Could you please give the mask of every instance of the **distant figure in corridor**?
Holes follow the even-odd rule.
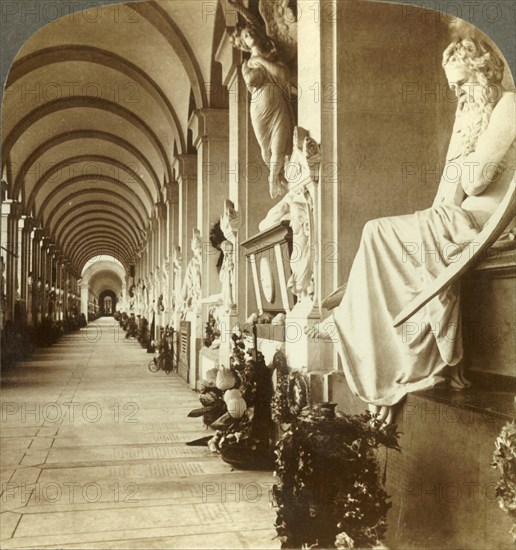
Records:
[[[442,178],[432,207],[411,215],[383,218],[370,221],[365,225],[358,251],[353,263],[343,299],[327,319],[306,329],[309,337],[330,337],[337,345],[347,380],[352,392],[368,403],[380,420],[389,422],[392,414],[391,406],[399,402],[407,393],[427,389],[450,377],[452,387],[459,389],[468,385],[460,370],[463,354],[458,287],[453,285],[432,300],[400,328],[393,328],[393,318],[453,261],[469,243],[473,242],[505,195],[513,178],[516,159],[516,113],[515,93],[502,88],[503,62],[487,43],[470,38],[455,41],[444,51],[442,63],[450,86],[458,100],[457,112]],[[457,174],[459,167],[460,179],[446,181],[447,167],[452,165],[456,168],[449,173]]]

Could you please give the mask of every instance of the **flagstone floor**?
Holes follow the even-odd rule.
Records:
[[[2,403],[0,467],[1,479],[0,548],[280,548],[273,526],[275,514],[270,505],[270,489],[275,480],[270,472],[245,472],[234,470],[205,447],[188,447],[185,442],[208,435],[200,419],[187,418],[187,413],[199,403],[196,396],[176,374],[151,373],[146,366],[152,357],[135,342],[123,342],[124,334],[111,318],[102,318],[78,333],[64,338],[51,348],[39,350],[32,359],[2,373]]]

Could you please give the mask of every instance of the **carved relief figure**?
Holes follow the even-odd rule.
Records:
[[[150,272],[148,277],[146,281],[146,317],[152,317],[152,313],[154,310],[154,276],[153,272]]]
[[[246,20],[245,26],[238,26],[231,36],[232,42],[239,49],[252,55],[242,63],[242,75],[251,95],[250,105],[252,125],[261,150],[262,158],[269,168],[269,191],[272,198],[285,193],[288,189],[284,174],[285,156],[290,153],[292,132],[294,125],[294,119],[290,101],[290,73],[285,52],[291,52],[295,43],[289,33],[289,27],[285,22],[287,17],[294,21],[292,14],[288,15],[284,11],[279,15],[282,2],[260,2],[261,13],[265,20],[270,22],[265,30],[260,19],[236,0],[228,0]]]
[[[455,92],[458,102],[455,124],[447,156],[447,165],[452,162],[460,167],[460,185],[446,179],[446,165],[433,207],[412,215],[384,218],[368,222],[364,228],[359,249],[354,260],[343,299],[328,320],[307,328],[309,336],[330,335],[337,344],[350,388],[384,419],[389,420],[390,408],[410,392],[426,389],[445,379],[450,371],[452,388],[461,389],[467,384],[459,369],[463,356],[458,287],[453,284],[428,303],[407,322],[396,329],[393,325],[393,317],[445,269],[469,243],[475,242],[480,232],[504,197],[514,177],[516,161],[516,109],[515,94],[502,89],[503,63],[487,43],[470,38],[454,41],[443,53],[443,66],[450,86]]]
[[[154,271],[153,286],[153,299],[154,311],[157,315],[161,315],[163,308],[162,302],[163,300],[161,288],[161,270],[160,266],[156,266]],[[159,301],[161,297],[161,302]]]
[[[149,297],[147,284],[145,278],[142,284],[142,316],[146,317],[148,314]]]
[[[173,261],[173,291],[172,314],[172,325],[175,330],[179,329],[180,314],[181,306],[182,274],[182,252],[180,246],[175,246]]]
[[[169,292],[170,292],[169,287],[169,258],[167,257],[164,262],[162,268],[162,288],[163,306],[163,310],[165,317],[168,312],[170,299]]]
[[[313,198],[309,198],[307,193],[310,193],[309,188],[319,183],[319,172],[321,156],[319,146],[314,139],[309,136],[307,131],[300,127],[295,127],[293,135],[293,148],[292,153],[285,167],[285,174],[290,190],[281,200],[270,209],[266,216],[259,224],[259,230],[263,231],[277,224],[283,220],[290,220],[290,214],[291,202],[299,200],[304,201],[308,200],[310,204],[310,211],[313,211]]]
[[[311,230],[312,224],[311,219],[313,208],[311,198],[308,191],[295,195],[290,203],[290,223],[293,234],[293,243],[292,254],[290,260],[290,265],[292,273],[287,283],[287,287],[301,300],[312,297],[314,292],[313,277],[313,265],[311,241]]]
[[[193,255],[187,266],[181,294],[181,316],[184,320],[187,314],[190,310],[196,312],[201,295],[201,273],[202,251],[202,242],[199,230],[194,228],[191,244],[191,248]]]
[[[236,238],[238,226],[238,215],[234,208],[234,203],[227,199],[224,203],[224,212],[220,219],[220,228],[226,239],[220,245],[224,257],[219,276],[221,284],[221,293],[224,310],[228,311],[235,306],[235,260],[234,256],[236,247]]]
[[[235,269],[234,258],[234,246],[230,241],[226,240],[220,245],[224,256],[223,262],[219,276],[221,284],[221,290],[222,302],[225,310],[228,311],[235,306],[234,285],[234,273]]]

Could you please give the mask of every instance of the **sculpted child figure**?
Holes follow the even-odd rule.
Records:
[[[367,403],[380,420],[389,422],[393,407],[408,393],[429,388],[448,378],[456,390],[467,385],[459,370],[463,355],[458,288],[452,285],[431,301],[399,328],[393,326],[393,318],[453,261],[467,245],[474,241],[504,197],[514,177],[516,158],[516,105],[514,92],[502,89],[503,62],[486,42],[468,38],[454,41],[444,52],[442,63],[448,81],[458,100],[456,117],[442,178],[432,207],[411,215],[383,218],[370,221],[364,227],[360,245],[351,269],[344,297],[328,319],[305,329],[310,337],[331,337],[338,349],[349,385],[353,392]],[[447,166],[453,164],[449,173],[455,175],[459,166],[460,179],[446,180]]]

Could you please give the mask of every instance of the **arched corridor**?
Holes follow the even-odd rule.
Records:
[[[404,550],[511,548],[511,511],[516,510],[516,472],[508,479],[501,432],[514,416],[516,345],[516,113],[514,0],[494,2],[382,0],[0,0],[3,57],[0,238],[1,420],[0,546],[4,548],[381,548]],[[31,17],[43,24],[18,45],[16,26],[26,33]],[[464,2],[477,17],[443,12]]]
[[[2,373],[2,421],[0,462],[2,466],[2,548],[236,548],[277,548],[269,491],[274,481],[271,473],[235,471],[204,447],[188,447],[185,443],[207,435],[199,418],[185,419],[189,411],[197,406],[198,399],[173,372],[169,377],[162,371],[153,374],[146,368],[151,357],[133,341],[124,342],[124,334],[111,317],[99,319],[80,332],[64,338],[52,348],[38,351],[32,360]]]

